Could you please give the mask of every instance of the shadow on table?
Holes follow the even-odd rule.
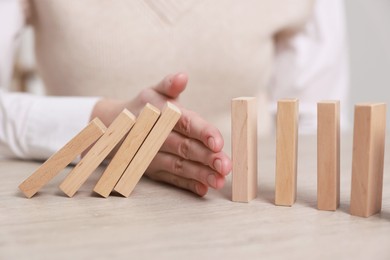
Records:
[[[388,211],[383,211],[377,216],[380,218],[386,220],[390,222],[390,212]]]
[[[53,194],[58,197],[67,198],[72,198],[68,196],[65,194],[65,193],[60,190],[57,191]]]
[[[346,214],[350,214],[349,209],[349,203],[344,202],[340,202],[340,204],[338,210]]]
[[[28,198],[19,190],[18,192],[17,190],[14,194],[15,197],[25,199],[30,199],[37,198],[41,197],[45,195],[45,192],[38,192],[35,194],[30,198]]]
[[[271,204],[274,205],[274,190],[273,186],[263,184],[258,186],[258,190],[257,199]],[[223,198],[230,201],[232,200],[232,186],[231,182],[226,182],[222,190],[221,188],[220,194],[222,194]]]
[[[381,212],[372,216],[371,216],[367,218],[374,217],[388,221],[390,221],[390,212],[388,211],[381,211]],[[340,203],[340,205],[338,209],[337,210],[349,215],[350,215],[350,207],[349,203]]]
[[[275,194],[274,187],[270,186],[266,186],[262,185],[263,186],[258,187],[259,192],[258,195],[260,199],[265,201],[273,205],[275,204]]]
[[[310,208],[317,209],[317,194],[311,190],[307,190],[301,187],[300,186],[297,190],[297,198],[296,203],[298,203]]]
[[[15,192],[14,195],[15,197],[22,198],[26,198],[26,196],[19,190]],[[34,197],[37,196],[39,196],[39,193],[38,193],[34,195]]]
[[[231,181],[226,181],[224,186],[220,191],[220,193],[224,199],[229,200],[231,200],[232,196],[232,186]]]

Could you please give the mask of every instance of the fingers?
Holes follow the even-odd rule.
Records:
[[[231,162],[227,155],[221,151],[224,144],[222,136],[217,128],[209,123],[196,113],[181,107],[177,100],[179,96],[185,89],[188,79],[186,74],[180,73],[172,76],[167,76],[164,80],[154,87],[146,89],[140,93],[138,97],[134,102],[135,106],[141,107],[146,103],[150,103],[161,109],[167,101],[173,102],[181,108],[182,115],[175,127],[173,131],[165,142],[160,151],[147,169],[146,174],[153,179],[169,183],[181,188],[189,190],[203,197],[207,193],[208,187],[219,189],[223,187],[225,180],[225,176],[231,171]]]
[[[162,182],[176,186],[176,187],[190,191],[202,197],[206,195],[208,191],[208,187],[201,183],[194,180],[184,178],[167,172],[159,171],[161,172],[146,172],[146,176],[147,176],[153,180]]]
[[[196,139],[200,141],[213,152],[219,152],[222,150],[224,143],[222,136],[218,129],[209,123],[201,117],[196,113],[191,111],[181,107],[182,115],[175,127],[174,130],[180,133],[185,136]]]
[[[199,141],[194,139],[188,138],[176,132],[172,132],[167,139],[160,150],[160,151],[168,153],[173,154],[182,158],[203,164],[208,166],[216,171],[220,174],[224,176],[230,172],[231,168],[231,162],[227,155],[222,152],[214,153]]]
[[[185,89],[188,79],[187,75],[183,73],[178,73],[178,74],[168,76],[156,86],[152,88],[146,89],[140,93],[140,100],[143,105],[148,102],[160,108],[162,108],[166,101],[170,101],[181,107],[182,115],[175,127],[176,131],[188,137],[196,139],[200,141],[213,152],[220,152],[222,149],[224,144],[223,139],[218,129],[210,124],[196,113],[182,107],[176,102],[174,102]]]
[[[169,75],[163,79],[160,83],[156,85],[153,89],[158,92],[158,93],[171,99],[176,99],[184,90],[188,81],[188,76],[183,73],[179,73],[175,75]]]
[[[153,87],[143,89],[136,98],[128,103],[128,109],[137,113],[141,110],[146,103],[150,103],[152,104],[160,109],[169,101],[176,105],[180,106],[177,102],[178,97],[184,90],[188,81],[187,75],[183,73],[177,73],[179,74],[166,76],[160,83]]]
[[[171,173],[177,176],[183,177],[187,179],[192,179],[197,181],[207,186],[211,187],[215,189],[219,189],[223,187],[225,181],[224,177],[209,167],[204,165],[187,160],[184,159],[171,154],[160,152],[156,156],[150,166],[148,167],[147,172],[153,173],[162,171]]]

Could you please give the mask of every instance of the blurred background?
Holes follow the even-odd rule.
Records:
[[[350,120],[352,119],[353,113],[353,104],[358,102],[375,101],[385,102],[388,104],[387,119],[389,130],[390,114],[390,0],[345,0],[346,8],[347,27],[349,40],[350,60],[350,93],[351,97],[350,104]]]
[[[349,42],[350,80],[350,102],[348,105],[350,126],[352,126],[353,110],[353,104],[360,102],[386,102],[390,107],[390,0],[345,0],[346,20]],[[21,49],[19,53],[15,71],[14,85],[35,93],[42,93],[42,88],[40,80],[36,77],[34,70],[33,33],[31,29],[26,29],[23,40]],[[388,108],[387,121],[390,122],[390,108]]]

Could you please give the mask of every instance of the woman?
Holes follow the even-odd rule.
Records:
[[[201,196],[206,194],[209,187],[219,189],[224,185],[224,180],[231,168],[231,161],[223,151],[224,139],[229,136],[230,114],[230,99],[239,96],[256,96],[261,100],[268,100],[271,111],[275,110],[274,101],[282,97],[300,97],[301,117],[301,131],[306,132],[313,128],[316,102],[321,99],[345,99],[347,86],[345,45],[342,6],[339,0],[299,1],[248,1],[244,3],[235,1],[159,1],[155,0],[133,1],[74,1],[42,0],[23,2],[24,9],[14,1],[2,1],[3,19],[9,20],[0,23],[2,48],[0,73],[1,77],[0,85],[4,88],[8,85],[13,53],[21,29],[26,22],[34,27],[38,70],[43,80],[48,96],[40,97],[17,93],[0,92],[0,152],[3,157],[13,157],[43,159],[48,157],[81,129],[91,118],[98,116],[107,126],[125,106],[136,115],[147,101],[161,108],[168,99],[181,107],[183,116],[146,172],[147,176],[191,191]],[[265,117],[262,113],[260,126],[264,124]],[[259,109],[264,107],[265,102],[260,102]]]

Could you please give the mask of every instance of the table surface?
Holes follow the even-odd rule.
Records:
[[[190,193],[143,178],[129,198],[114,196],[105,199],[92,194],[92,189],[103,169],[98,169],[73,198],[65,197],[57,187],[70,168],[65,170],[31,199],[26,199],[16,187],[38,167],[40,163],[12,160],[0,161],[0,170],[2,179],[0,187],[0,259],[96,259],[119,258],[151,259],[151,257],[162,259],[187,259],[214,258],[235,259],[241,257],[251,259],[390,259],[390,192],[389,155],[385,160],[385,167],[382,212],[369,218],[362,218],[349,215],[349,209],[352,151],[352,144],[350,136],[342,137],[341,162],[341,206],[336,212],[320,211],[316,209],[316,140],[314,136],[299,137],[298,185],[298,201],[291,207],[280,207],[273,204],[274,198],[275,142],[274,137],[259,141],[259,191],[258,198],[249,203],[231,203],[231,177],[221,191],[212,190],[202,199]],[[386,142],[388,152],[390,143]]]

